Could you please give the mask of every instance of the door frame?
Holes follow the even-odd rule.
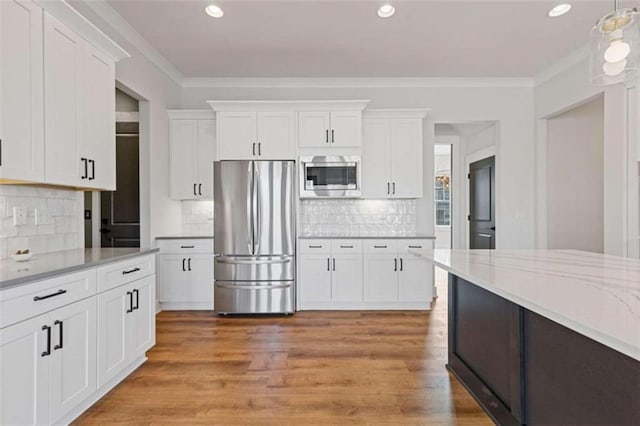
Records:
[[[459,170],[460,166],[460,155],[462,148],[461,139],[459,135],[439,135],[435,137],[434,146],[435,151],[435,145],[448,145],[451,147],[450,193],[450,249],[459,248],[459,232],[463,229],[461,220],[464,213],[460,207],[461,205],[462,188],[460,184],[463,177]],[[431,185],[435,185],[435,170],[434,168]],[[435,200],[434,203],[434,230],[437,226],[435,224]]]

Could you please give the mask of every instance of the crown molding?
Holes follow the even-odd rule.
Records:
[[[368,109],[363,111],[363,118],[413,118],[424,119],[432,110],[428,108],[412,108],[410,109]]]
[[[184,78],[183,74],[132,27],[119,13],[103,0],[83,0],[85,4],[106,22],[159,69],[172,79],[177,85],[182,85]]]
[[[265,101],[255,100],[239,101],[217,100],[206,101],[214,111],[234,112],[239,111],[286,111],[290,110],[299,111],[316,111],[320,110],[343,111],[363,111],[370,100],[317,100],[283,101]]]
[[[533,79],[535,86],[541,85],[542,84],[570,68],[589,58],[590,50],[590,45],[586,44],[553,63],[547,68],[536,75]]]
[[[441,87],[474,88],[491,87],[533,87],[534,83],[532,78],[403,78],[405,77],[391,78],[184,78],[181,85],[186,88],[400,88]]]

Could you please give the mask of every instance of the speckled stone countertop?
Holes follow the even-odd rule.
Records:
[[[44,254],[36,254],[29,260],[25,262],[17,262],[11,259],[0,260],[0,290],[9,288],[65,274],[139,256],[155,253],[160,250],[156,248],[145,249],[135,248],[98,248],[94,249],[80,249],[60,251]]]
[[[423,234],[409,234],[407,235],[377,235],[373,236],[369,235],[365,236],[355,236],[333,235],[322,235],[324,236],[312,235],[307,236],[305,235],[299,235],[298,238],[301,239],[435,239],[436,237],[431,235]]]
[[[576,250],[431,250],[418,252],[409,250],[415,255],[442,268],[455,275],[499,296],[635,359],[640,361],[640,260]]]

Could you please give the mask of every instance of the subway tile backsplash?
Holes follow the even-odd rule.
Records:
[[[213,201],[193,201],[189,200],[187,201],[182,201],[182,233],[188,235],[213,235],[214,230],[213,221]]]
[[[83,193],[75,191],[49,188],[40,188],[18,185],[0,185],[0,259],[6,258],[20,249],[30,249],[34,254],[38,254],[50,252],[84,247],[81,210]],[[24,209],[26,213],[26,224],[14,225],[13,214],[14,206]]]
[[[378,235],[397,236],[414,234],[416,230],[416,200],[348,200],[332,199],[330,200],[302,200],[300,211],[300,228],[298,234],[304,236],[374,236]]]

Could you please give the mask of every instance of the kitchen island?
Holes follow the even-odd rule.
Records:
[[[433,250],[413,253],[418,257],[449,271],[448,317],[448,368],[464,385],[493,419],[499,424],[547,425],[551,424],[612,425],[640,424],[640,260],[578,251],[555,250]]]

